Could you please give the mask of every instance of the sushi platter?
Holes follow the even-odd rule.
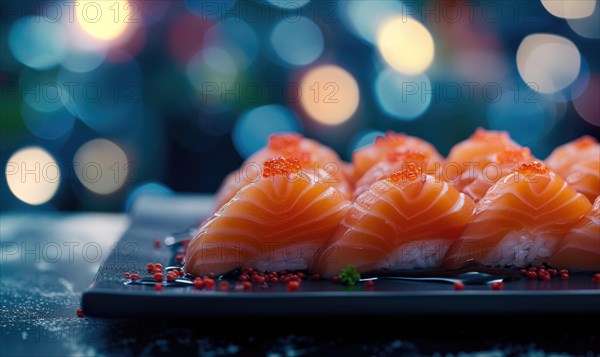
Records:
[[[82,305],[86,315],[112,317],[141,316],[198,317],[241,316],[434,315],[511,314],[600,314],[600,168],[600,145],[588,136],[558,148],[544,161],[535,158],[528,149],[516,145],[506,133],[478,130],[472,137],[456,145],[445,160],[429,142],[406,135],[388,132],[370,145],[355,152],[351,163],[342,162],[331,149],[293,133],[272,135],[267,146],[250,157],[239,170],[229,175],[215,196],[146,196],[137,200],[131,213],[131,226],[99,270],[91,287],[83,294]],[[492,178],[486,171],[491,165],[497,172]]]

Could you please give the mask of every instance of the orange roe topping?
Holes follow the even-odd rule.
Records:
[[[389,147],[394,147],[402,144],[406,141],[407,137],[405,134],[397,133],[396,133],[392,131],[388,131],[383,135],[385,136],[380,136],[376,137],[375,142],[376,145],[386,145]]]
[[[584,149],[590,146],[597,144],[597,140],[591,136],[585,135],[578,139],[573,142],[574,146],[578,149]]]
[[[395,182],[402,180],[414,181],[420,178],[422,173],[421,168],[417,164],[413,163],[409,163],[406,165],[406,169],[396,172],[391,175],[388,180]]]
[[[294,133],[285,133],[281,134],[274,134],[269,137],[269,143],[268,145],[270,149],[280,151],[288,149],[292,147],[297,147],[300,143],[302,139],[301,135]]]
[[[524,161],[531,158],[531,153],[529,148],[521,148],[523,149],[507,147],[497,154],[497,161],[500,165],[504,165],[516,163]]]
[[[477,141],[496,141],[507,142],[509,141],[509,137],[507,133],[502,131],[498,132],[494,131],[490,131],[480,128],[479,128],[472,134],[471,138]]]
[[[533,174],[547,174],[549,170],[547,170],[549,169],[540,163],[541,162],[534,161],[530,162],[521,164],[517,170],[520,174],[527,176],[529,176]]]
[[[390,162],[423,162],[427,159],[428,155],[422,151],[414,150],[395,150],[388,153],[387,160]]]
[[[289,157],[285,157],[281,156],[281,157],[274,158],[269,160],[264,163],[263,176],[265,178],[272,177],[276,175],[287,175],[291,174],[296,173],[301,169],[299,160],[296,158],[291,156]]]

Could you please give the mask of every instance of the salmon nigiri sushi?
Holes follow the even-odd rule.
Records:
[[[227,202],[243,187],[261,176],[261,164],[273,157],[285,156],[283,157],[293,156],[299,159],[301,165],[307,172],[312,171],[314,176],[321,178],[325,183],[336,188],[347,198],[352,197],[352,190],[342,170],[343,164],[338,155],[331,149],[313,140],[296,133],[271,134],[268,141],[268,145],[251,156],[245,161],[241,168],[228,175],[216,194],[216,210]]]
[[[445,259],[445,265],[454,268],[460,267],[470,260],[475,260],[487,266],[522,266],[547,262],[554,253],[558,243],[590,209],[591,205],[588,200],[569,185],[559,176],[550,171],[546,166],[536,161],[522,164],[514,173],[504,177],[488,190],[484,197],[477,203],[472,219],[459,241],[451,247]]]
[[[564,145],[557,147],[546,160],[546,162],[550,169],[561,176],[579,192],[585,195],[592,202],[600,193],[600,145],[596,139],[590,136],[584,136]]]
[[[600,196],[598,196],[594,202],[593,206],[589,213],[578,222],[558,245],[556,252],[549,262],[556,267],[582,271],[591,271],[596,272],[600,271]]]
[[[454,189],[449,184],[430,175],[423,174],[418,165],[410,162],[405,170],[392,174],[389,178],[375,182],[369,190],[360,195],[352,205],[330,242],[317,256],[313,265],[313,270],[328,277],[332,276],[350,264],[354,265],[360,273],[381,269],[398,269],[431,268],[439,266],[449,246],[458,238],[469,221],[475,205],[470,198]]]
[[[469,196],[477,203],[494,184],[502,178],[512,173],[523,163],[534,161],[536,159],[532,156],[529,148],[523,148],[519,149],[508,147],[503,150],[495,154],[491,155],[490,163],[483,167],[481,172],[477,173],[475,177],[471,182],[466,184],[462,191]]]
[[[432,162],[428,153],[419,150],[395,149],[386,154],[386,159],[379,162],[370,168],[355,184],[354,196],[357,197],[362,193],[368,190],[373,183],[380,180],[388,177],[393,173],[405,169],[408,163],[415,163],[427,172],[435,173],[437,168],[434,165],[439,165],[439,161]],[[432,160],[441,160],[441,157],[437,156]]]
[[[244,187],[199,228],[199,232],[189,244],[185,260],[185,270],[195,275],[202,275],[210,273],[220,274],[239,268],[251,267],[263,271],[277,271],[283,269],[307,269],[315,253],[336,230],[350,205],[343,195],[334,188],[314,179],[302,171],[298,159],[291,157],[286,158],[280,157],[264,162],[262,177]]]
[[[449,153],[444,166],[444,170],[441,174],[443,179],[452,183],[457,189],[461,190],[468,183],[472,182],[476,176],[486,164],[490,163],[490,155],[497,153],[507,148],[520,148],[520,146],[512,140],[507,132],[499,131],[488,131],[479,127],[468,139],[454,145]]]
[[[352,158],[354,169],[354,176],[356,180],[360,179],[367,171],[370,168],[379,162],[386,159],[386,155],[391,151],[398,149],[409,150],[417,150],[426,153],[432,162],[439,162],[442,160],[440,155],[437,150],[433,145],[422,139],[404,134],[391,131],[387,131],[383,136],[378,136],[373,143],[357,150],[353,153]]]

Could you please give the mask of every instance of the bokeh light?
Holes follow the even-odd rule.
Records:
[[[62,62],[63,67],[73,72],[84,73],[92,70],[100,66],[105,59],[106,55],[105,51],[101,49],[93,51],[74,51],[70,52],[69,56],[65,57]]]
[[[395,118],[405,120],[412,120],[417,118],[423,114],[431,104],[432,94],[431,96],[432,85],[427,75],[423,74],[415,76],[407,76],[388,68],[382,71],[378,76],[375,83],[375,95],[377,100],[383,111]]]
[[[546,34],[535,34],[526,37],[519,46],[517,53],[517,66],[520,74],[524,81],[533,89],[542,93],[553,93],[561,90],[567,87],[578,77],[581,65],[581,57],[578,49],[571,41],[561,36]]]
[[[70,132],[75,122],[75,118],[64,106],[54,111],[48,112],[41,112],[32,108],[24,102],[22,105],[21,112],[22,118],[24,123],[31,133],[40,138],[50,140],[54,140],[62,137]]]
[[[104,195],[113,193],[123,186],[127,180],[130,166],[126,154],[121,148],[111,141],[104,139],[95,139],[86,143],[79,148],[75,154],[73,161],[73,167],[77,177],[82,184],[89,190],[95,193]]]
[[[273,48],[277,55],[284,61],[289,64],[301,66],[309,64],[316,60],[321,54],[324,48],[324,40],[320,29],[314,22],[305,17],[301,17],[294,21],[282,20],[275,26],[271,34],[270,41]]]
[[[593,12],[590,16],[584,18],[572,19],[567,19],[567,23],[571,28],[574,31],[580,36],[591,39],[596,39],[600,38],[600,26],[597,24],[600,24],[600,4],[598,4],[598,0],[595,0],[596,5]]]
[[[432,63],[434,56],[434,42],[431,35],[425,26],[411,17],[403,16],[399,16],[386,21],[381,27],[377,35],[377,45],[380,53],[386,62],[394,69],[402,73],[410,75],[415,75],[424,72]]]
[[[67,48],[66,37],[63,29],[59,23],[53,22],[50,19],[30,16],[19,19],[14,22],[8,35],[8,45],[14,57],[20,62],[29,67],[40,70],[47,69],[57,65],[64,59],[67,54]]]
[[[168,195],[174,192],[167,186],[159,182],[152,181],[143,183],[130,192],[126,200],[125,209],[127,212],[131,209],[134,203],[139,197],[147,195]]]
[[[370,1],[340,1],[339,5],[342,9],[341,13],[345,16],[341,17],[346,22],[350,30],[360,38],[372,44],[376,44],[377,33],[382,24],[393,17],[403,14],[403,6],[399,1],[391,0],[372,0]]]
[[[55,72],[33,70],[25,67],[21,72],[19,80],[19,88],[22,95],[22,100],[32,108],[42,112],[53,112],[63,107],[63,102],[69,94],[56,82]]]
[[[55,159],[45,150],[39,147],[27,147],[16,152],[8,159],[5,170],[6,177],[8,186],[11,192],[20,200],[31,205],[40,205],[47,202],[55,195],[60,183],[61,174],[60,169]]]
[[[500,97],[498,101],[491,103],[488,108],[487,117],[490,129],[495,130],[503,130],[508,131],[511,137],[517,142],[522,145],[530,146],[536,143],[550,128],[553,125],[555,113],[551,103],[546,99],[540,96],[530,100],[524,99],[522,93],[516,93],[513,91],[508,91]]]
[[[204,41],[205,47],[219,47],[230,54],[239,69],[246,69],[254,60],[258,52],[258,38],[253,28],[246,22],[237,18],[230,17],[224,19],[207,30],[205,34]]]
[[[593,13],[596,6],[596,0],[541,0],[541,3],[548,12],[557,17],[568,19],[575,19],[587,17]]]
[[[130,4],[129,1],[123,0],[103,1],[81,0],[76,2],[74,11],[78,23],[84,31],[94,38],[103,41],[109,41],[115,39],[125,32],[129,24],[139,20],[132,13],[136,8],[135,4]]]
[[[269,4],[282,9],[289,10],[293,10],[298,9],[306,5],[311,1],[309,0],[267,0]]]
[[[378,136],[383,136],[384,132],[379,130],[367,129],[368,130],[363,130],[359,132],[350,140],[349,144],[348,153],[351,158],[352,153],[357,150],[365,146],[372,144]]]
[[[593,125],[600,126],[600,74],[596,73],[591,76],[591,77],[584,92],[572,102],[577,112],[584,120]]]
[[[250,111],[243,113],[236,123],[233,129],[232,136],[234,145],[240,155],[245,158],[251,155],[262,147],[266,145],[269,136],[274,133],[292,131],[302,132],[302,126],[300,121],[296,114],[286,107],[279,105],[267,105],[251,109]]]
[[[360,99],[359,89],[356,81],[352,75],[343,68],[333,65],[325,65],[313,68],[306,73],[302,79],[300,85],[301,92],[300,101],[303,108],[311,118],[320,123],[330,125],[334,125],[339,124],[347,120],[356,112]]]

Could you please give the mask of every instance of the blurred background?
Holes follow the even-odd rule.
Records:
[[[478,127],[509,131],[514,140],[532,148],[534,155],[543,158],[556,146],[586,133],[598,137],[600,122],[600,5],[597,0],[487,1],[304,0],[174,1],[81,0],[74,1],[1,1],[0,77],[1,114],[0,157],[3,170],[0,198],[2,210],[128,210],[133,199],[146,192],[215,192],[224,176],[265,143],[269,133],[294,130],[331,146],[347,161],[355,149],[369,143],[385,130],[401,131],[430,141],[445,155],[453,144],[468,137]]]

